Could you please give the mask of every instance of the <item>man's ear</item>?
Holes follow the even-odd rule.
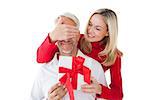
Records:
[[[78,43],[79,42],[81,34],[79,32],[79,35],[77,39]]]

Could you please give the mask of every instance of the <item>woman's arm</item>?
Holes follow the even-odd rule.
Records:
[[[40,46],[37,51],[37,62],[40,63],[46,63],[52,60],[55,53],[56,51],[57,53],[58,49],[56,45],[55,46],[55,42],[51,42],[50,36],[48,35],[44,41]]]
[[[122,100],[123,96],[122,86],[122,82],[121,69],[121,57],[117,57],[115,63],[111,66],[110,71],[111,78],[111,82],[110,86],[109,84],[110,88],[106,87],[102,85],[101,84],[102,90],[102,91],[101,95],[97,95],[97,97],[101,98],[105,98],[111,100]]]
[[[57,24],[53,31],[50,33],[49,34],[42,44],[40,46],[37,51],[37,62],[40,63],[46,63],[52,60],[55,53],[56,51],[57,53],[58,49],[56,45],[55,46],[55,42],[57,42],[59,40],[64,40],[75,37],[79,35],[80,35],[80,33],[78,29],[74,26],[72,26],[64,24]]]

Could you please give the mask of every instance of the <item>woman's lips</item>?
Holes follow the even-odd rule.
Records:
[[[88,34],[88,37],[94,38],[96,36],[91,35],[93,34]]]

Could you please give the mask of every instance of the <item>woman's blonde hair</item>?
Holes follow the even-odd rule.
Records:
[[[100,59],[102,56],[106,56],[106,59],[101,63],[105,66],[109,66],[111,65],[115,62],[117,55],[117,54],[122,55],[122,54],[117,48],[116,42],[117,43],[118,27],[117,16],[114,11],[113,11],[109,9],[99,9],[95,11],[91,16],[88,22],[89,23],[90,20],[92,16],[96,14],[100,14],[102,17],[103,15],[104,21],[105,22],[107,26],[108,32],[109,35],[105,37],[100,41],[99,42],[104,44],[105,46],[104,50],[100,52],[99,53],[98,55]],[[92,47],[90,42],[89,42],[83,37],[80,42],[81,48],[83,50],[87,53],[90,53],[92,51]],[[86,30],[85,34],[87,34],[87,27]],[[87,25],[88,28],[88,24]]]

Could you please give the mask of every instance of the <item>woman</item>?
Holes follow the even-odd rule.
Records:
[[[117,48],[117,44],[116,46],[117,41],[118,27],[117,17],[114,11],[113,11],[109,9],[99,9],[92,14],[88,22],[88,23],[85,34],[80,36],[80,41],[79,46],[78,46],[81,51],[88,56],[93,58],[101,63],[103,68],[105,72],[109,69],[110,69],[111,83],[109,86],[110,88],[104,86],[100,84],[99,85],[100,93],[98,94],[101,94],[96,96],[102,98],[103,98],[111,100],[122,100],[123,96],[122,86],[121,67],[121,58],[122,54]],[[51,60],[52,60],[54,54],[58,49],[56,45],[55,44],[56,38],[54,42],[53,43],[53,38],[52,40],[54,34],[51,34],[49,38],[48,36],[47,38],[38,49],[37,54],[37,60],[39,63],[43,63],[48,62]],[[94,88],[87,85],[83,85],[82,87],[82,91],[90,93],[95,92],[90,88]],[[70,32],[73,31],[70,26]],[[76,33],[75,30],[71,33]]]

